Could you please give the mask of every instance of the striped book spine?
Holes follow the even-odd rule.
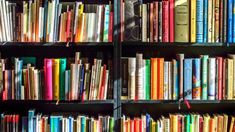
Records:
[[[186,59],[184,59],[184,99],[191,100],[192,100],[192,59],[188,58]]]
[[[205,0],[197,0],[196,7],[196,41],[200,43],[204,42],[203,41],[203,1]]]
[[[204,10],[203,15],[204,16],[203,21],[203,27],[204,25],[203,30],[203,42],[207,42],[208,32],[208,0],[204,0],[204,8],[203,6]]]
[[[201,64],[202,62],[202,100],[207,100],[208,82],[207,84],[208,80],[207,82],[208,76],[207,72],[208,74],[208,60],[209,56],[207,55],[203,55],[201,59],[202,59],[201,62],[202,60]]]
[[[200,76],[201,60],[198,58],[197,58],[193,60],[193,80],[192,78],[193,84],[193,99],[196,100],[200,100],[201,96],[201,81],[200,83],[201,78],[200,77],[202,76]]]
[[[214,58],[209,58],[208,63],[208,73],[209,71],[208,76],[208,85],[209,83],[208,88],[208,99],[211,100],[215,100],[215,88],[216,72],[216,59]]]

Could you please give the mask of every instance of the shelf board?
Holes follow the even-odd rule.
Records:
[[[171,100],[149,100],[151,101],[145,100],[140,100],[136,101],[132,100],[123,100],[121,101],[122,113],[124,114],[132,116],[138,116],[142,114],[143,113],[155,114],[156,116],[161,115],[161,114],[166,115],[170,113],[188,113],[192,112],[203,113],[230,113],[230,114],[234,113],[235,109],[235,100],[221,100],[223,101],[215,100],[194,100],[188,101],[190,106],[190,108],[189,109],[183,100],[182,102]]]
[[[8,100],[6,101],[1,101],[0,104],[0,112],[7,112],[11,113],[11,112],[15,113],[16,112],[15,110],[17,109],[17,112],[26,114],[29,109],[34,109],[39,112],[48,114],[56,112],[62,112],[81,113],[94,115],[101,114],[112,114],[113,112],[113,105],[114,101],[112,100],[108,100],[100,101],[102,100],[86,101],[59,101],[57,104],[57,101],[36,100]],[[105,109],[104,107],[105,105]]]

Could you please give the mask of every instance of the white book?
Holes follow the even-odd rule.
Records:
[[[148,5],[144,4],[142,6],[142,40],[143,42],[147,42],[147,6]]]
[[[5,20],[6,22],[6,20],[4,16],[5,16],[4,14],[4,10],[5,8],[4,7],[5,3],[4,5],[4,0],[0,0],[0,16],[1,14],[0,18],[1,16],[2,31],[2,37],[3,41],[7,41],[7,35],[6,28],[7,30],[6,24]]]
[[[55,26],[54,28],[55,23],[54,18],[55,20],[55,8],[56,4],[55,0],[52,0],[52,5],[51,9],[52,13],[51,11],[50,25],[49,40],[49,42],[53,42],[54,40],[54,30]]]
[[[170,123],[170,119],[169,118],[165,118],[164,121],[164,132],[170,132],[170,128],[171,124]]]
[[[7,37],[7,41],[10,41],[10,31],[9,18],[9,14],[8,5],[9,5],[8,1],[3,0],[5,4],[5,18],[3,18],[7,20],[5,20],[6,22],[6,29]]]
[[[215,87],[216,73],[216,58],[209,58],[209,64],[208,62],[209,66],[208,64],[209,76],[208,74],[209,87],[208,92],[209,90],[208,95],[208,99],[211,100],[215,100]]]
[[[145,90],[146,86],[146,60],[143,59],[142,64],[143,62],[143,67],[142,65],[143,69],[142,73],[143,77],[143,98],[146,99],[146,88]]]
[[[39,7],[39,38],[40,40],[43,39],[43,34],[44,20],[44,8],[43,7]]]
[[[131,99],[135,99],[135,98],[136,84],[135,86],[136,82],[135,84],[136,78],[135,74],[136,72],[136,58],[128,58],[128,98]]]
[[[88,42],[92,42],[95,41],[95,18],[96,14],[94,13],[88,13],[88,21],[87,32],[87,36]]]
[[[168,84],[169,82],[168,81],[169,77],[168,79],[169,70],[168,63],[166,60],[164,63],[164,87],[163,91],[164,97],[163,96],[164,100],[168,100],[168,91],[169,93],[168,88]]]
[[[39,74],[37,69],[35,69],[34,72],[34,86],[35,90],[34,91],[35,95],[34,99],[36,100],[39,100]]]
[[[104,92],[104,98],[102,99],[106,100],[107,98],[108,85],[109,75],[109,70],[106,70],[106,77],[105,81],[105,85],[104,89],[105,87]]]
[[[102,31],[101,33],[102,28],[101,24],[102,26],[102,19],[103,5],[97,5],[96,20],[96,29],[95,27],[96,31],[95,34],[96,32],[95,38],[96,42],[101,42],[101,35]]]
[[[141,54],[137,53],[136,56],[136,92],[138,93],[136,93],[138,97],[139,101],[140,100],[146,99],[144,98],[144,94],[143,79],[143,54]]]
[[[78,15],[79,9],[78,11],[79,6],[83,3],[81,2],[76,2],[75,6],[75,10],[74,14],[75,12],[74,17],[74,25],[73,29],[74,27],[73,32],[74,30],[73,35],[77,34],[76,33],[76,31],[78,27],[77,28],[79,19],[78,17],[80,16]]]
[[[174,82],[172,82],[173,78],[172,80],[173,72],[172,68],[173,70],[172,66],[172,62],[168,62],[168,99],[170,100],[174,99],[173,98],[172,94],[173,96],[172,92],[173,94],[172,90],[173,91],[172,85],[173,87],[172,83]]]

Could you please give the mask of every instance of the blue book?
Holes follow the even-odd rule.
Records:
[[[86,117],[82,116],[81,119],[81,132],[85,132],[86,128]]]
[[[203,41],[203,30],[204,32],[203,27],[203,1],[205,0],[197,0],[196,3],[196,42],[202,43]]]
[[[188,58],[189,59],[184,59],[184,99],[191,100],[192,100],[192,59]]]
[[[199,58],[195,58],[197,59],[193,59],[193,78],[192,80],[193,86],[192,90],[193,92],[192,96],[193,94],[193,99],[200,100],[201,98],[201,73],[200,75],[201,69],[201,59]]]
[[[149,114],[146,114],[146,132],[150,132],[150,128],[151,126],[150,122],[151,118]]]
[[[81,65],[80,79],[80,93],[79,91],[80,95],[79,97],[82,99],[82,97],[84,90],[84,71],[85,73],[84,65]]]
[[[37,122],[36,121],[37,119],[35,115],[33,118],[33,132],[36,132],[36,128]]]
[[[178,75],[179,62],[175,60],[173,60],[173,100],[178,100],[179,98],[179,73]]]
[[[33,121],[35,111],[33,110],[29,110],[28,113],[28,132],[33,132],[34,125],[33,127],[34,124]]]
[[[22,132],[27,132],[28,128],[28,118],[26,117],[22,117]]]
[[[61,132],[61,129],[63,128],[60,128],[61,124],[60,126],[61,122],[60,122],[62,118],[61,116],[51,116],[50,118],[52,119],[53,127],[53,132]]]
[[[235,43],[235,0],[233,0],[233,8],[232,12],[233,18],[233,30],[232,28],[233,32],[233,36],[232,40],[233,38],[233,43]]]
[[[21,94],[21,89],[22,91],[21,85],[22,87],[22,82],[23,80],[21,79],[23,78],[22,75],[23,70],[22,72],[23,65],[23,61],[21,60],[19,60],[18,63],[18,95],[19,99],[22,99]]]
[[[69,132],[73,132],[73,117],[69,117],[69,129],[70,127]]]
[[[48,7],[48,0],[44,0],[44,21],[43,34],[43,40],[46,41],[47,28],[46,24],[47,26],[47,21]]]
[[[66,101],[69,97],[70,81],[70,70],[66,70],[65,73],[65,99]]]
[[[206,42],[207,42],[208,36],[208,0],[204,0],[204,8],[203,15],[204,13],[203,26],[203,31],[204,29],[203,36],[203,41]]]
[[[233,34],[232,36],[233,32],[233,0],[228,0],[228,29],[227,33],[228,33],[227,37],[228,39],[228,43],[232,43],[233,41],[232,42],[233,39],[232,38]]]
[[[110,9],[109,5],[105,5],[105,14],[104,18],[105,16],[104,21],[104,25],[103,38],[103,42],[108,42],[108,37],[109,23]]]
[[[52,116],[50,116],[50,131],[53,132],[54,132],[54,117]]]

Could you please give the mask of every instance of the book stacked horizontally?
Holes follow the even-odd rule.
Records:
[[[121,0],[121,8],[120,12],[121,16],[121,37],[122,41],[131,41],[154,42],[190,42],[205,43],[224,42],[228,42],[230,43],[235,42],[235,29],[233,28],[235,24],[234,19],[234,11],[235,4],[233,0],[168,0],[156,1],[152,2],[141,0]]]
[[[131,118],[123,116],[121,119],[121,131],[123,132],[132,131],[136,132],[137,131],[141,131],[168,132],[234,132],[235,128],[234,123],[234,116],[230,116],[226,114],[214,114],[211,116],[208,114],[202,114],[204,115],[196,114],[169,114],[169,116],[162,116],[159,118],[155,120],[148,114],[144,115],[140,117]]]
[[[71,59],[61,58],[48,58],[44,59],[44,69],[37,69],[35,65],[29,63],[23,66],[23,59],[17,58],[13,60],[14,64],[13,69],[9,68],[6,68],[7,63],[5,59],[0,64],[0,83],[1,81],[0,90],[2,100],[104,100],[112,98],[112,85],[110,77],[112,67],[111,66],[111,61],[108,61],[108,65],[102,63],[102,59],[94,59],[93,63],[89,63],[88,58],[80,58],[80,54],[78,51],[76,54],[75,61]]]
[[[219,57],[210,57],[207,55],[201,55],[197,58],[184,58],[184,54],[177,54],[177,57],[170,60],[165,59],[160,57],[158,58],[144,59],[142,53],[137,53],[135,57],[122,57],[122,76],[123,80],[122,87],[122,99],[153,100],[177,100],[182,98],[186,100],[231,100],[235,99],[235,86],[234,82],[235,76],[234,70],[235,64],[235,55],[229,54],[227,58]]]
[[[59,2],[59,0],[50,0],[52,1],[44,0],[35,0],[23,1],[23,6],[19,3],[14,3],[3,0],[1,0],[0,7],[0,41],[35,42],[112,42],[113,22],[113,12],[111,3],[106,5],[98,4],[84,4],[81,2]]]

